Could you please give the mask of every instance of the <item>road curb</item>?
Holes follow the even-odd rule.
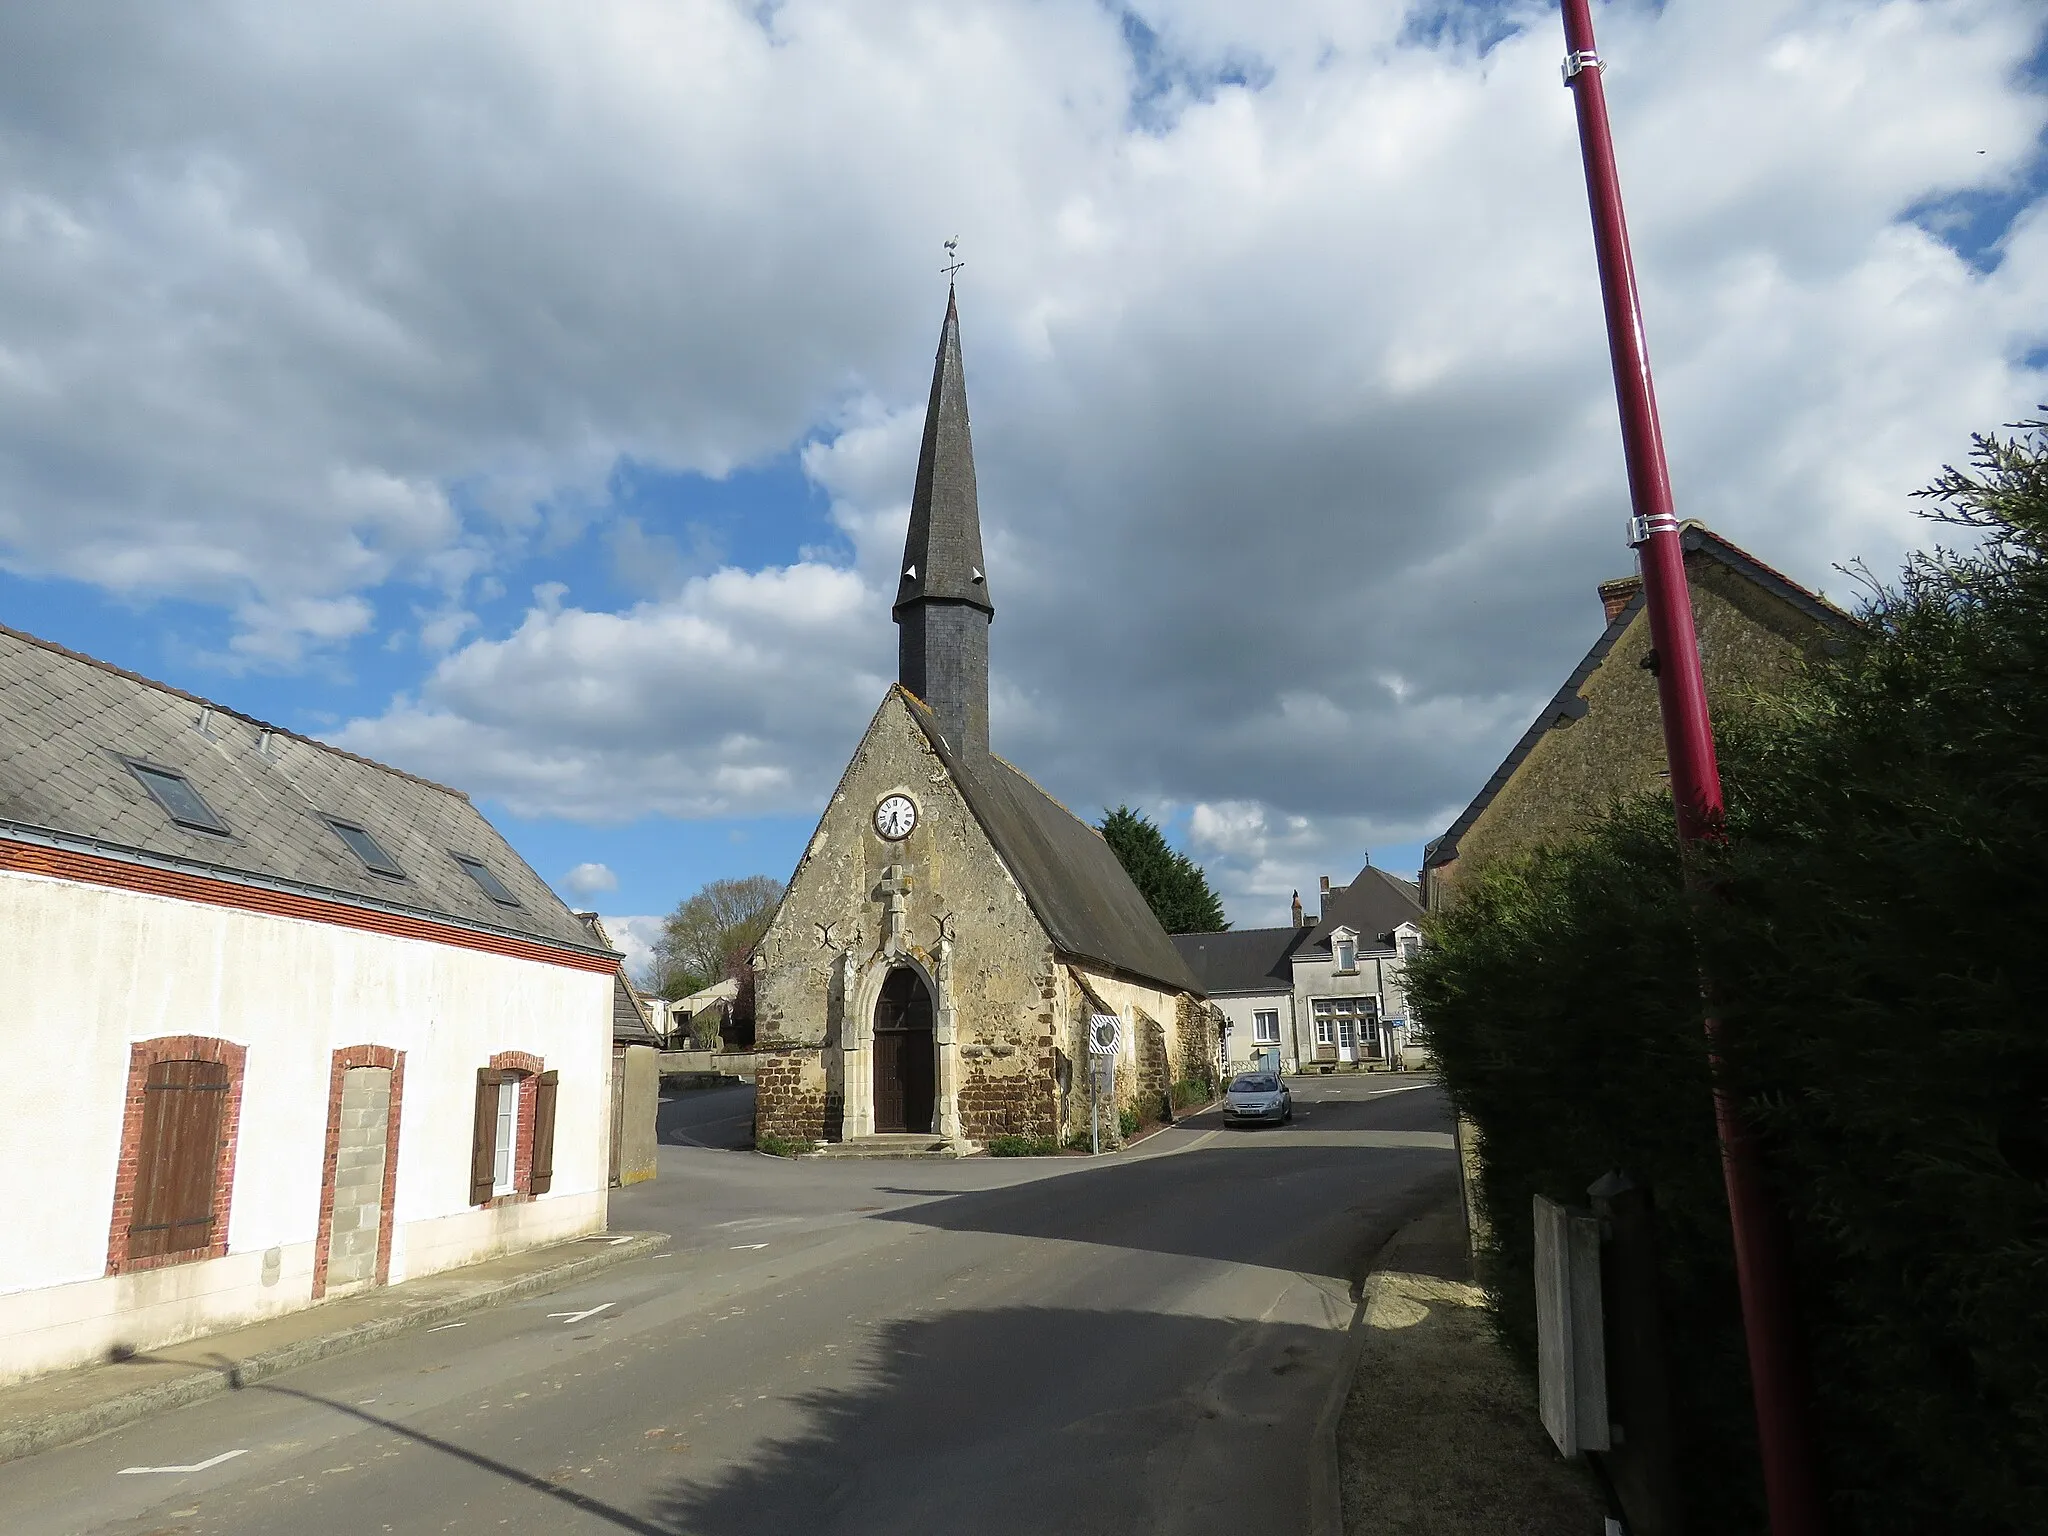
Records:
[[[214,1368],[195,1368],[191,1373],[87,1405],[0,1427],[0,1464],[90,1438],[113,1428],[307,1365],[367,1347],[397,1335],[508,1301],[553,1290],[618,1264],[652,1254],[672,1240],[666,1233],[638,1233],[589,1249],[557,1265],[520,1275],[483,1290],[424,1303],[410,1310],[300,1340]],[[562,1246],[582,1246],[589,1239],[575,1239]]]
[[[1462,1213],[1462,1194],[1454,1187],[1449,1196],[1438,1198],[1406,1219],[1381,1245],[1358,1288],[1343,1356],[1313,1431],[1308,1490],[1309,1536],[1344,1536],[1338,1431],[1367,1341],[1369,1327],[1377,1323],[1391,1296],[1407,1294],[1401,1283],[1415,1278],[1379,1268],[1383,1261],[1400,1246],[1411,1231],[1423,1223],[1453,1210]],[[1473,1288],[1450,1282],[1431,1282],[1471,1293]]]
[[[1364,1322],[1367,1309],[1366,1292],[1362,1292],[1354,1308],[1342,1359],[1313,1431],[1308,1496],[1309,1536],[1344,1536],[1338,1457],[1337,1431],[1362,1355],[1366,1337]]]

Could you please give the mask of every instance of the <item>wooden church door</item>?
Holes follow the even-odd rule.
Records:
[[[876,1008],[874,1035],[874,1127],[877,1132],[931,1134],[936,1086],[932,998],[919,973],[907,967],[898,967],[885,980]]]

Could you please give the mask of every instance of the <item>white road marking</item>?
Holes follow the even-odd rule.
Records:
[[[567,1324],[578,1323],[614,1306],[615,1303],[603,1303],[583,1311],[565,1313],[547,1314],[550,1319],[561,1319]]]
[[[1415,1091],[1435,1086],[1435,1083],[1419,1083],[1399,1087],[1373,1091],[1365,1097],[1376,1097]]]
[[[448,1329],[459,1328],[467,1325],[465,1322],[458,1321],[435,1326],[426,1330],[427,1332],[444,1331]]]
[[[608,1246],[617,1246],[634,1240],[633,1234],[615,1237],[610,1237],[603,1234],[593,1234],[578,1240],[581,1241],[602,1243]]]
[[[764,1249],[770,1245],[764,1243],[755,1243],[757,1244],[739,1245],[733,1247],[728,1251],[751,1251]]]
[[[138,1466],[120,1469],[118,1475],[157,1474],[188,1474],[207,1470],[247,1453],[245,1448],[227,1451],[206,1460],[191,1465],[154,1467]]]

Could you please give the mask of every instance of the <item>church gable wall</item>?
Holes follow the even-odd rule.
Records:
[[[997,1133],[1053,1134],[1057,1102],[1056,982],[1053,946],[901,697],[892,692],[870,726],[790,883],[789,891],[755,955],[758,1048],[778,1053],[772,1074],[759,1080],[759,1127],[809,1139],[864,1134],[865,1074],[872,1071],[862,1032],[872,1025],[870,996],[880,975],[900,958],[937,984],[938,1132],[982,1143]],[[884,841],[872,826],[874,807],[893,792],[907,795],[918,805],[918,826],[901,842]],[[894,902],[889,894],[891,868],[908,869]],[[892,942],[892,905],[901,907]]]

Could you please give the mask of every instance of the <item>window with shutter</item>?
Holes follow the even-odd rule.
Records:
[[[214,1242],[214,1209],[230,1082],[229,1068],[218,1062],[172,1060],[151,1064],[145,1081],[132,1215],[128,1232],[127,1255],[132,1260],[210,1249]]]
[[[550,1070],[537,1077],[533,1113],[532,1159],[530,1193],[537,1195],[551,1191],[557,1095],[559,1072]]]
[[[478,1069],[475,1107],[470,1196],[472,1205],[488,1204],[493,1196],[497,1141],[498,1085],[508,1074],[489,1068]]]

